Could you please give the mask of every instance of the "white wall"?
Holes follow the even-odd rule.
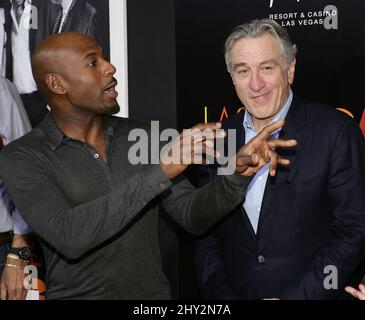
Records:
[[[128,97],[128,67],[127,44],[127,7],[126,0],[109,0],[110,34],[110,43],[111,61],[117,69],[116,78],[119,82],[117,89],[119,93],[118,101],[121,108],[121,111],[116,115],[123,117],[128,117],[129,112]]]

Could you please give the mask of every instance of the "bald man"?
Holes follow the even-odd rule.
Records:
[[[184,163],[170,164],[161,160],[159,165],[132,165],[128,159],[128,151],[133,143],[127,140],[129,132],[136,128],[143,128],[149,133],[150,125],[135,120],[112,117],[119,110],[114,66],[104,59],[101,47],[90,38],[80,33],[64,33],[47,38],[36,50],[32,62],[35,80],[50,105],[51,111],[41,124],[29,134],[4,148],[0,158],[0,173],[9,192],[26,220],[39,237],[45,257],[47,299],[170,299],[169,285],[162,271],[158,241],[158,206],[161,202],[169,214],[191,233],[200,234],[240,203],[252,175],[270,160],[274,172],[278,163],[289,164],[286,160],[278,157],[272,149],[278,146],[295,146],[295,141],[267,141],[268,136],[284,123],[279,123],[267,128],[251,143],[241,149],[230,165],[235,164],[235,174],[228,176],[219,176],[209,185],[201,189],[193,188],[181,175],[188,165]],[[220,124],[197,125],[197,129],[218,129]],[[214,155],[208,139],[205,143],[205,154]],[[192,154],[180,145],[180,152],[184,157]],[[193,153],[198,151],[194,140]]]

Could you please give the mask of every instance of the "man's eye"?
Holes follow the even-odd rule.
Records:
[[[237,73],[243,75],[248,73],[248,69],[241,69],[237,70]]]
[[[93,61],[90,61],[88,65],[91,67],[95,67],[97,63],[97,61],[95,60],[91,60]]]
[[[261,69],[263,69],[263,71],[268,72],[270,72],[274,70],[274,67],[272,66],[265,66]]]

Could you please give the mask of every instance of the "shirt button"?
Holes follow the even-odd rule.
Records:
[[[261,264],[265,263],[265,257],[263,255],[259,255],[257,258],[258,263]]]
[[[99,158],[99,154],[97,153],[95,153],[94,156],[95,159],[98,159]]]
[[[166,184],[162,183],[159,184],[161,185],[159,185],[161,189],[165,189],[166,188]]]

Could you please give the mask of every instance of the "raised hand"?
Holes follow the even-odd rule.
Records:
[[[221,127],[221,123],[209,123],[207,124],[199,124],[188,130],[185,130],[181,133],[178,136],[169,147],[161,156],[160,165],[163,170],[170,179],[180,174],[191,164],[202,164],[206,162],[204,157],[209,156],[215,159],[221,155],[214,150],[214,140],[224,138],[226,134],[225,134],[224,130],[219,130]]]
[[[6,265],[3,271],[0,284],[1,290],[1,300],[24,300],[27,292],[25,288],[23,283],[25,278],[24,269],[24,264],[19,263],[17,260],[7,259],[6,261]],[[13,266],[15,267],[8,267]]]
[[[231,159],[230,164],[234,169],[238,173],[245,176],[250,176],[256,173],[270,161],[270,175],[275,177],[278,164],[279,165],[289,165],[290,161],[279,156],[274,150],[278,147],[293,147],[297,145],[297,141],[295,140],[269,139],[270,135],[283,126],[285,122],[281,120],[266,127],[254,138],[248,143],[241,148],[233,159]]]

